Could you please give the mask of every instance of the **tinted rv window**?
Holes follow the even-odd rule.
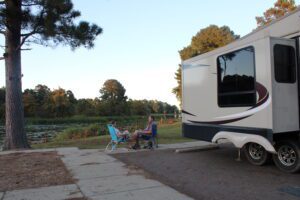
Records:
[[[236,51],[217,57],[218,77],[218,103],[220,107],[232,107],[251,106],[256,103],[255,78],[255,70],[254,47],[249,47]]]
[[[296,79],[296,73],[295,68],[296,70],[295,55],[295,51],[293,47],[291,46],[282,45],[276,44],[274,47],[274,61],[275,75],[275,79],[277,82],[286,83],[294,83]]]

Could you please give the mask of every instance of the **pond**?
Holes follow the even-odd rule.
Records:
[[[29,125],[25,126],[25,130],[27,134],[28,140],[29,140],[31,144],[42,143],[50,141],[59,133],[66,129],[71,127],[73,128],[86,126],[90,124],[87,124],[71,123],[71,124],[43,125]],[[2,125],[0,125],[0,151],[2,150],[4,137],[5,137],[5,127]]]

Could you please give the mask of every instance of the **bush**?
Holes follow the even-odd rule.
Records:
[[[68,128],[57,134],[55,138],[54,137],[54,141],[63,141],[73,139],[80,139],[89,137],[93,137],[103,135],[107,135],[109,134],[108,130],[107,125],[111,120],[116,120],[117,122],[117,127],[118,127],[120,131],[128,130],[129,132],[133,133],[134,130],[141,129],[145,128],[145,126],[147,122],[147,117],[143,117],[139,116],[141,117],[109,117],[101,118],[101,122],[98,118],[91,118],[93,119],[97,119],[99,123],[95,123],[88,125],[90,126],[78,127],[74,127]],[[158,123],[163,124],[173,124],[176,120],[168,118],[162,118],[162,115],[156,115],[157,121]]]
[[[89,125],[91,126],[80,128],[69,128],[60,133],[56,136],[54,140],[57,141],[61,141],[73,139],[78,139],[90,137],[93,137],[106,134],[106,133],[101,131],[100,125],[96,124]]]

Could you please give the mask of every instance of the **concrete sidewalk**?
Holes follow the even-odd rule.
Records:
[[[90,199],[113,200],[119,199],[126,200],[162,200],[190,200],[191,198],[155,180],[146,178],[144,172],[128,166],[105,153],[103,150],[80,150],[77,148],[57,148],[59,149],[36,150],[22,151],[26,152],[56,151],[62,156],[62,160],[75,179],[77,180],[76,184],[29,189],[9,191],[8,192],[0,193],[0,200],[51,200],[74,199],[78,200],[83,199]],[[161,145],[160,149],[184,148],[188,147],[199,146],[200,143],[196,142],[197,143],[186,143],[171,145]],[[3,152],[2,154],[13,153],[15,152]],[[207,144],[205,143],[201,143],[202,146]]]
[[[73,149],[58,149],[58,153],[63,156],[62,159],[77,181],[78,179],[77,185],[83,196],[90,199],[113,200],[118,199],[127,200],[137,200],[141,199],[146,200],[162,199],[167,200],[187,200],[192,198],[190,198],[165,185],[164,185],[157,181],[145,178],[142,171],[128,168],[125,164],[106,154],[97,150],[80,150],[71,148]]]

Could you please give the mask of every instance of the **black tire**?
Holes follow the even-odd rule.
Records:
[[[265,150],[262,146],[256,143],[247,143],[244,147],[244,153],[247,159],[251,164],[255,165],[260,166],[264,165],[270,161],[271,157],[270,153]]]
[[[290,173],[295,173],[299,171],[300,171],[300,146],[299,141],[295,140],[296,141],[289,140],[285,140],[287,141],[282,141],[275,145],[275,147],[277,152],[278,153],[273,155],[273,160],[276,166],[282,171]]]

